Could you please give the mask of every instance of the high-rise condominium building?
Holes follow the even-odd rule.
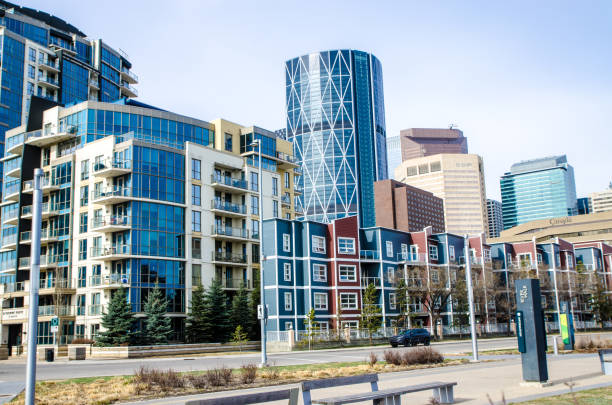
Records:
[[[503,224],[502,203],[496,200],[487,199],[487,209],[488,223],[489,237],[493,238],[495,237],[499,237],[500,233],[503,229]]]
[[[590,194],[589,199],[591,203],[592,212],[595,213],[608,211],[612,211],[612,184],[611,182],[609,188],[603,191]]]
[[[392,137],[387,137],[387,152],[388,170],[389,176],[393,174],[396,167],[400,165],[402,160],[401,153],[401,144],[399,135]]]
[[[542,219],[577,215],[576,190],[573,167],[568,164],[566,156],[562,155],[520,162],[512,165],[510,172],[505,173],[500,179],[504,230],[525,222]]]
[[[459,235],[474,235],[488,232],[487,208],[482,157],[474,154],[440,154],[406,160],[395,170],[395,179],[402,182],[427,191],[444,200],[444,220],[447,232]]]
[[[42,214],[38,342],[50,345],[54,340],[49,325],[51,318],[58,316],[61,324],[55,343],[66,344],[76,337],[92,338],[98,333],[102,314],[114,290],[127,287],[129,301],[134,314],[141,313],[148,294],[157,284],[169,300],[168,312],[174,329],[173,339],[181,338],[191,290],[196,285],[208,286],[215,277],[229,293],[243,286],[253,289],[254,269],[258,269],[259,251],[259,205],[263,204],[263,218],[294,218],[295,174],[296,164],[291,154],[292,143],[276,137],[272,132],[256,127],[247,127],[223,120],[208,122],[145,106],[141,103],[121,100],[115,103],[87,101],[67,107],[56,106],[42,111],[31,111],[29,122],[7,132],[7,156],[16,156],[4,163],[6,172],[15,178],[3,194],[0,252],[2,315],[0,322],[1,339],[11,347],[25,342],[29,290],[33,176],[34,168],[44,169]],[[262,168],[252,145],[255,139],[262,141]],[[264,200],[258,200],[261,188]]]
[[[132,66],[124,52],[112,48],[100,39],[92,40],[76,27],[61,19],[44,12],[0,1],[0,49],[2,61],[2,86],[0,90],[0,156],[4,155],[5,131],[26,123],[29,109],[30,97],[34,95],[65,105],[70,103],[90,100],[113,101],[123,97],[137,97],[137,91],[132,85],[139,80],[131,70]]]
[[[468,153],[467,137],[465,138],[462,131],[457,129],[410,128],[400,131],[401,155],[403,160],[434,155],[442,153],[464,154]]]
[[[381,62],[371,54],[354,50],[331,50],[297,57],[286,62],[286,102],[287,136],[293,143],[295,156],[303,173],[303,194],[298,198],[306,219],[327,222],[333,219],[358,214],[361,226],[375,226],[374,181],[387,178],[387,160],[384,103]]]

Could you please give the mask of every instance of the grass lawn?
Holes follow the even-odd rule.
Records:
[[[544,398],[538,400],[521,403],[525,405],[612,405],[612,387],[607,387],[598,389],[579,391],[574,393],[552,397]]]

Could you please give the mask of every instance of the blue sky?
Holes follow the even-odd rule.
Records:
[[[612,131],[605,120],[612,117],[612,2],[608,1],[426,1],[307,1],[124,1],[106,0],[101,2],[28,0],[20,4],[50,12],[73,23],[92,38],[102,38],[112,46],[126,50],[140,79],[140,100],[180,113],[206,120],[222,117],[246,125],[256,125],[273,130],[284,126],[284,61],[306,53],[333,48],[352,48],[373,52],[382,62],[388,136],[397,135],[400,129],[412,127],[445,127],[454,122],[468,138],[470,152],[484,156],[487,196],[499,199],[499,177],[516,161],[565,153],[575,169],[578,196],[604,189],[612,179]]]

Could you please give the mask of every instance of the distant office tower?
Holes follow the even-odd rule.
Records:
[[[464,137],[462,131],[457,129],[440,129],[418,128],[411,128],[400,131],[401,147],[401,152],[402,160],[428,156],[443,153],[466,154],[468,151],[467,138]]]
[[[526,161],[511,165],[511,171],[504,174],[500,179],[504,230],[526,222],[541,219],[570,216],[577,214],[576,190],[573,167],[567,163],[566,155],[562,155]]]
[[[297,57],[286,62],[286,100],[287,138],[293,142],[295,155],[303,172],[303,193],[299,198],[306,219],[327,222],[337,218],[359,214],[360,226],[366,227],[375,226],[374,181],[388,178],[383,88],[381,63],[372,54],[354,50],[332,50]]]
[[[388,179],[375,182],[376,226],[410,232],[422,231],[426,226],[432,226],[433,233],[440,233],[445,232],[443,200],[424,190],[393,180]]]
[[[462,235],[474,235],[488,232],[487,210],[483,163],[480,156],[473,154],[441,154],[406,160],[395,170],[395,178],[402,182],[427,191],[444,200],[444,217],[446,232]]]
[[[592,205],[590,197],[585,197],[581,198],[577,198],[577,205],[578,215],[583,215],[588,214],[592,212],[592,208],[591,205]]]
[[[0,5],[0,48],[2,64],[2,85],[0,89],[0,156],[4,156],[5,131],[26,124],[31,95],[34,95],[61,104],[91,100],[110,102],[125,96],[136,97],[138,92],[130,85],[137,82],[137,76],[130,70],[132,66],[123,52],[115,50],[100,40],[91,40],[77,28],[63,20],[44,12],[2,1]],[[14,180],[9,178],[7,182]]]
[[[387,137],[387,150],[388,172],[391,177],[396,167],[400,165],[402,161],[401,150],[401,142],[399,136],[392,137]]]
[[[591,194],[589,198],[591,203],[592,212],[595,213],[608,211],[612,210],[612,183],[610,183],[609,188],[601,192],[596,192]]]
[[[503,230],[503,223],[502,206],[501,202],[491,199],[487,199],[488,228],[490,237],[499,237],[500,232]]]

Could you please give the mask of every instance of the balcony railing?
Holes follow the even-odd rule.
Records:
[[[96,173],[104,170],[111,169],[123,169],[128,170],[132,168],[132,161],[125,159],[121,160],[108,158],[101,161],[94,162],[93,167],[93,172]]]
[[[281,203],[285,205],[291,205],[291,200],[290,196],[284,195],[281,198]]]
[[[222,280],[221,278],[222,287],[225,288],[238,289],[243,287],[246,288],[251,288],[251,280],[238,279],[232,278],[223,278]]]
[[[214,185],[215,183],[246,190],[248,189],[248,184],[246,180],[239,179],[235,179],[229,176],[225,176],[216,174],[212,174],[211,177],[211,181]]]
[[[130,70],[125,67],[122,67],[121,72],[127,75],[133,79],[134,81],[138,82],[138,76],[135,74]]]
[[[225,211],[234,213],[239,214],[246,214],[246,206],[241,204],[237,204],[220,200],[215,198],[211,202],[211,208],[213,209]]]
[[[360,258],[366,260],[377,260],[381,257],[379,251],[375,250],[360,250]]]
[[[246,255],[226,252],[222,251],[217,251],[212,253],[212,259],[215,261],[226,262],[230,263],[245,264],[247,263],[247,259]]]
[[[39,306],[38,316],[74,316],[75,311],[74,310],[74,306],[62,305],[56,306],[58,305],[45,305],[43,306]]]
[[[105,247],[92,247],[90,251],[90,257],[101,257],[119,255],[129,255],[131,252],[131,245],[127,244],[119,245]]]
[[[296,163],[296,159],[291,155],[281,152],[276,152],[276,155],[277,159],[278,159],[289,162],[294,164]]]
[[[132,189],[127,187],[106,187],[98,190],[94,190],[92,193],[92,198],[94,201],[106,198],[117,197],[132,197]]]
[[[25,291],[25,282],[17,282],[15,283],[4,283],[3,286],[3,292],[5,293],[9,293],[20,292]]]
[[[243,238],[248,238],[248,233],[247,229],[212,225],[212,231],[211,231],[213,235],[220,235],[232,237]]]
[[[125,285],[129,284],[129,275],[124,273],[120,274],[114,273],[113,274],[99,275],[94,275],[89,278],[89,286],[92,287],[100,286],[119,285]]]
[[[114,215],[109,216],[101,217],[94,217],[92,220],[92,229],[96,229],[104,227],[115,226],[131,226],[131,217],[123,215],[124,216]]]
[[[400,253],[396,255],[396,259],[398,262],[419,263],[424,263],[427,261],[426,256],[424,253]]]
[[[89,309],[88,314],[91,316],[95,316],[100,315],[102,314],[103,306],[102,304],[93,304],[95,305],[91,305],[87,308]]]
[[[372,284],[376,287],[380,287],[381,281],[380,277],[375,276],[373,277],[369,277],[365,276],[360,278],[362,287],[366,287],[370,284]]]
[[[48,66],[57,70],[59,70],[59,63],[55,62],[57,61],[52,61],[45,59],[40,60],[40,58],[38,63],[42,65]]]
[[[39,280],[39,289],[61,288],[66,289],[70,289],[74,288],[72,285],[72,279],[64,279],[58,280],[54,278],[43,279]]]
[[[17,234],[12,234],[10,235],[6,235],[2,237],[2,246],[4,247],[12,244],[16,244],[17,240]]]

